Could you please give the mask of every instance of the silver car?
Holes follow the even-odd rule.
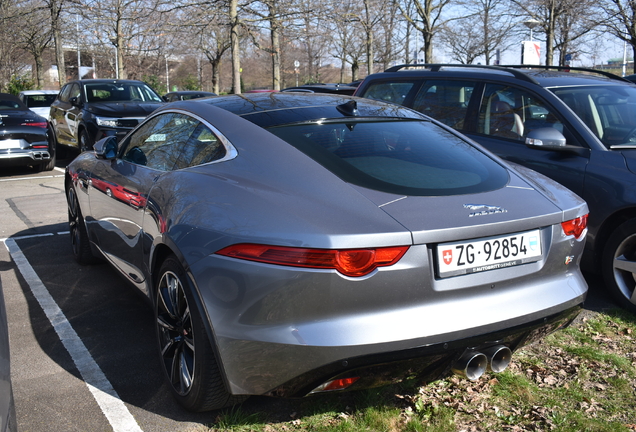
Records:
[[[80,264],[103,258],[148,297],[155,311],[158,350],[172,393],[183,406],[194,411],[211,410],[239,403],[249,395],[296,397],[314,393],[365,388],[416,375],[429,381],[452,371],[474,380],[487,371],[502,372],[516,349],[572,322],[588,291],[578,266],[586,235],[587,205],[579,197],[538,173],[508,165],[454,131],[408,108],[338,95],[263,93],[171,103],[157,110],[118,144],[114,138],[102,139],[68,166],[65,180],[73,253]]]

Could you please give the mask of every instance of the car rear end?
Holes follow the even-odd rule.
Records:
[[[475,380],[489,367],[497,371],[504,369],[513,350],[572,322],[585,298],[588,289],[578,267],[586,236],[587,205],[572,193],[540,175],[530,180],[459,136],[429,121],[381,118],[357,118],[353,115],[340,119],[272,126],[268,130],[300,151],[281,156],[277,139],[262,140],[251,149],[249,160],[241,157],[213,168],[216,180],[227,175],[237,187],[225,198],[239,208],[247,203],[259,216],[259,226],[239,229],[241,234],[213,254],[191,266],[196,280],[210,281],[200,287],[231,393],[300,396],[317,392],[368,387],[415,375],[432,380],[451,370]],[[257,159],[267,180],[261,185],[243,181],[237,172],[249,172]],[[223,132],[235,144],[242,140],[234,129]],[[357,113],[357,108],[338,107],[344,112]],[[274,112],[259,112],[261,118],[276,116]],[[259,232],[256,243],[247,233]],[[244,124],[241,134],[254,127]],[[210,218],[222,214],[210,209]]]
[[[0,114],[2,116],[0,126],[0,166],[42,166],[48,163],[53,156],[49,143],[47,129],[48,125],[46,119],[26,110],[2,110]]]

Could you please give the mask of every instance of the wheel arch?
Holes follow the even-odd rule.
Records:
[[[165,243],[161,243],[156,246],[152,258],[151,277],[152,283],[150,289],[151,302],[154,308],[156,308],[156,301],[157,295],[156,291],[160,276],[159,272],[165,260],[169,257],[173,256],[178,260],[185,271],[185,275],[194,300],[195,306],[198,310],[202,319],[207,335],[209,341],[213,349],[217,364],[226,389],[231,394],[231,388],[220,353],[220,350],[214,329],[211,324],[209,315],[207,309],[204,304],[199,288],[191,274],[187,265],[183,259],[182,255]]]
[[[599,228],[594,238],[593,261],[596,271],[600,273],[600,265],[604,249],[607,244],[609,238],[614,231],[621,225],[629,220],[636,219],[636,206],[623,208],[615,212],[605,219]]]

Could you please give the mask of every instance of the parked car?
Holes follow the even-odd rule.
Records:
[[[118,140],[123,137],[148,115],[164,103],[163,99],[150,87],[141,81],[129,80],[95,79],[68,82],[61,90],[59,95],[50,107],[50,123],[54,139],[58,145],[75,148],[83,152],[91,149],[95,141],[108,136],[115,136]]]
[[[172,102],[182,100],[188,100],[193,99],[213,96],[217,96],[217,94],[212,92],[196,91],[177,91],[173,92],[170,92],[164,95],[163,99],[168,102]]]
[[[623,78],[627,79],[629,81],[636,83],[636,74],[631,74],[633,75],[628,75]]]
[[[636,312],[636,172],[636,86],[617,76],[593,70],[539,66],[528,67],[518,66],[502,67],[470,65],[402,65],[367,77],[359,87],[356,95],[396,103],[416,109],[467,135],[501,157],[537,171],[559,182],[586,200],[590,208],[589,234],[582,266],[585,271],[602,273],[606,288],[623,308]]]
[[[234,95],[172,103],[156,111],[118,144],[113,137],[103,139],[68,165],[65,181],[73,255],[82,264],[100,256],[151,299],[155,311],[159,353],[173,396],[188,410],[216,409],[240,402],[248,395],[303,396],[315,393],[375,386],[407,376],[435,379],[450,369],[476,380],[489,366],[497,372],[506,368],[513,350],[570,322],[578,312],[588,288],[578,266],[586,235],[587,204],[567,189],[529,169],[512,168],[457,133],[409,109],[375,101],[333,95],[274,93]],[[103,190],[119,185],[136,201]]]
[[[25,90],[20,92],[18,96],[23,103],[31,110],[37,114],[49,120],[50,110],[51,105],[59,93],[59,90]]]
[[[22,103],[18,97],[10,94],[0,93],[0,166],[28,166],[37,171],[54,169],[56,158],[55,148],[47,130],[48,125],[46,118],[39,116]]]
[[[315,84],[307,84],[299,86],[291,87],[281,90],[283,92],[295,92],[318,93],[340,94],[343,95],[353,95],[356,90],[356,87],[348,84],[332,83],[324,84],[326,83],[317,83]]]

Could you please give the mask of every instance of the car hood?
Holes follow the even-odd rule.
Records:
[[[164,104],[163,103],[143,102],[101,102],[97,103],[88,103],[86,109],[94,115],[99,115],[113,117],[145,117]]]

